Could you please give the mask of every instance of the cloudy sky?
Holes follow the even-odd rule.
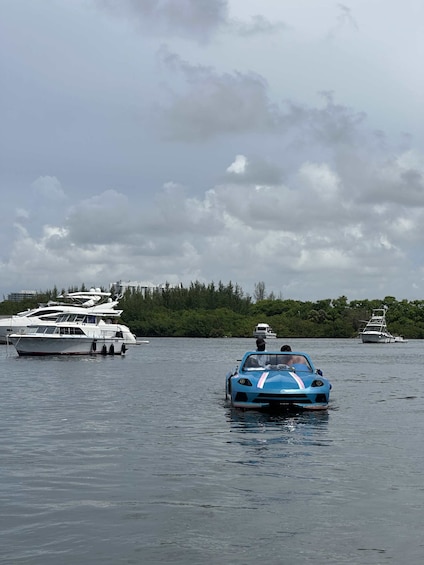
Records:
[[[119,279],[154,283],[235,282],[251,295],[257,282],[265,282],[266,291],[284,299],[315,300],[346,295],[350,300],[370,298],[424,299],[424,130],[421,122],[424,102],[424,3],[420,0],[177,0],[0,0],[0,192],[0,299],[11,291],[52,289],[80,285],[106,285]]]

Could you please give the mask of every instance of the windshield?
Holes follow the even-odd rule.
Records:
[[[243,370],[248,370],[248,371],[265,369],[270,370],[282,370],[293,369],[297,372],[302,371],[311,372],[312,369],[308,361],[304,355],[292,354],[293,353],[271,354],[264,352],[249,355],[245,361],[243,366]]]

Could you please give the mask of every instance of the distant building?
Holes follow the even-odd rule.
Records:
[[[37,291],[33,290],[21,290],[23,291],[10,293],[8,296],[8,300],[10,301],[17,302],[23,301],[27,299],[31,299],[35,297],[38,293]]]
[[[140,292],[145,296],[149,293],[156,291],[162,291],[166,288],[175,288],[175,286],[167,284],[168,283],[158,285],[152,284],[154,283],[135,281],[123,281],[121,280],[111,284],[111,288],[113,287],[115,294],[120,295],[124,294],[128,289]]]

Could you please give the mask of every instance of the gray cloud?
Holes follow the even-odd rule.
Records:
[[[334,18],[334,6],[310,3],[307,18],[300,3],[263,3],[256,7],[244,2],[89,2],[78,0],[71,3],[32,3],[6,2],[1,4],[0,49],[9,56],[0,60],[0,71],[6,79],[0,93],[4,115],[2,120],[0,186],[4,198],[0,212],[2,294],[25,287],[39,289],[83,283],[98,286],[121,278],[189,283],[193,280],[234,280],[250,293],[258,280],[264,280],[268,289],[287,297],[310,299],[345,294],[353,298],[392,294],[399,297],[421,297],[424,272],[422,264],[424,205],[424,143],[418,117],[421,106],[422,78],[407,39],[413,38],[418,52],[421,39],[419,24],[401,4],[389,3],[384,7],[388,25],[397,26],[398,41],[381,30],[381,7],[355,5],[355,14],[340,4],[337,42],[324,40]],[[375,32],[364,36],[356,22],[365,22]]]
[[[250,21],[234,21],[230,24],[241,37],[249,37],[266,35],[268,37],[271,35],[277,35],[290,29],[288,25],[283,22],[273,22],[259,14],[251,17]]]
[[[243,156],[238,156],[233,164],[227,168],[225,177],[229,183],[234,183],[261,185],[271,186],[281,184],[283,176],[283,171],[281,167],[267,159],[255,156],[252,158],[247,159]]]
[[[160,57],[166,66],[184,78],[186,83],[180,92],[169,86],[167,104],[162,109],[162,126],[167,137],[174,140],[193,141],[205,140],[224,134],[238,134],[251,131],[273,131],[277,127],[279,119],[278,109],[268,98],[267,85],[264,78],[254,73],[242,73],[238,72],[221,74],[208,67],[190,65],[163,47]]]
[[[98,245],[103,246],[114,244],[128,244],[132,241],[130,235],[133,228],[131,222],[130,205],[126,196],[113,190],[108,190],[101,194],[82,201],[75,204],[70,208],[66,222],[67,237],[70,243],[80,246]]]
[[[252,133],[291,134],[293,143],[307,144],[312,143],[324,146],[332,146],[359,141],[359,132],[366,119],[366,114],[336,103],[332,92],[320,92],[325,105],[317,108],[299,104],[289,100],[279,105],[271,101],[269,85],[263,77],[255,73],[219,73],[211,67],[191,65],[163,46],[158,55],[162,64],[176,75],[177,79],[183,79],[179,90],[169,84],[167,91],[167,102],[160,108],[162,124],[167,138],[174,140],[191,141],[204,141],[216,136]]]
[[[136,25],[142,29],[144,33],[172,35],[205,40],[226,22],[227,12],[227,0],[121,0],[117,2],[110,0],[95,0],[99,5],[109,10],[112,14],[135,21]]]

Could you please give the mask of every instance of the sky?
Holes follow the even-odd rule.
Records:
[[[424,300],[424,131],[421,120],[424,102],[424,3],[420,0],[354,0],[342,2],[324,0],[87,0],[0,0],[0,195],[0,299],[15,291],[105,285],[121,280],[189,285],[193,281],[238,284],[245,293],[253,296],[256,284],[264,282],[266,294],[279,298],[311,301],[346,296],[349,300],[394,298]]]

